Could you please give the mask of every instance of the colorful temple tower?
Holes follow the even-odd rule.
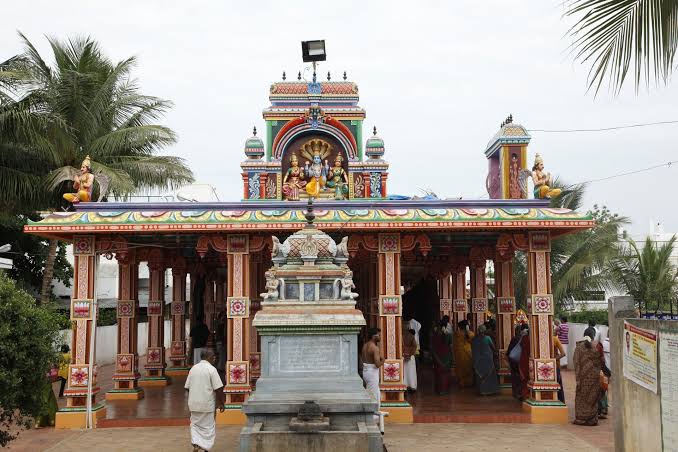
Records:
[[[513,118],[511,114],[501,124],[499,130],[488,143],[485,152],[488,162],[488,173],[486,181],[488,194],[491,199],[528,199],[527,179],[530,175],[527,165],[527,148],[531,138],[525,127],[513,122]]]
[[[382,198],[387,196],[388,163],[383,160],[384,148],[383,140],[376,136],[376,127],[363,148],[362,140],[365,111],[358,104],[359,99],[357,84],[347,81],[307,82],[299,81],[294,82],[282,81],[271,84],[269,97],[271,105],[264,110],[263,117],[266,122],[266,143],[256,135],[256,127],[253,136],[246,141],[245,152],[247,159],[241,163],[244,200],[300,200],[308,197],[338,199]]]

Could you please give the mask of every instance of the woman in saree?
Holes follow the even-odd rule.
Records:
[[[530,346],[529,327],[526,323],[522,328],[521,333],[521,337],[519,343],[521,347],[521,351],[519,363],[520,387],[521,392],[520,397],[521,401],[529,398],[530,394],[530,390],[528,386],[529,376]]]
[[[576,384],[575,409],[575,417],[574,424],[580,425],[593,426],[598,425],[598,404],[601,394],[600,381],[600,377],[602,366],[601,356],[596,344],[593,343],[596,335],[594,328],[587,328],[584,334],[584,338],[576,344],[573,360],[575,368]]]
[[[433,334],[431,348],[433,358],[434,372],[434,391],[439,395],[445,395],[449,393],[452,363],[451,340],[451,336],[445,333],[445,326],[442,320],[437,326]]]
[[[512,396],[517,399],[522,398],[520,371],[519,367],[520,361],[510,359],[511,352],[520,341],[522,337],[522,331],[527,329],[527,324],[518,324],[515,328],[514,334],[508,346],[507,353],[509,365],[511,373],[512,391]]]
[[[480,395],[492,395],[498,393],[498,382],[494,360],[495,347],[491,337],[487,335],[487,329],[485,325],[481,325],[478,329],[478,333],[472,341],[472,357],[477,389]]]
[[[460,388],[473,386],[473,368],[471,344],[474,337],[473,333],[468,330],[468,320],[464,320],[458,323],[453,342],[454,346],[454,350],[455,368]]]

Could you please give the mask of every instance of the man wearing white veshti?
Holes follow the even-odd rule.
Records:
[[[194,451],[209,451],[214,445],[216,433],[215,410],[218,402],[219,412],[224,412],[224,403],[223,384],[214,365],[216,355],[211,351],[203,349],[200,356],[201,361],[192,367],[186,380],[185,387],[189,392],[188,405],[191,413],[190,422],[191,441]]]
[[[383,433],[382,419],[380,415],[380,399],[381,395],[379,385],[380,380],[379,369],[384,363],[383,357],[381,356],[379,344],[380,340],[380,328],[370,328],[368,331],[368,341],[364,345],[361,352],[361,357],[363,364],[363,379],[365,383],[367,391],[378,404],[377,412],[374,419],[379,423],[380,429]]]

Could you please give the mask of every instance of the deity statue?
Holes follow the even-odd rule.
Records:
[[[512,152],[511,156],[509,170],[509,199],[523,199],[523,192],[520,185],[520,174],[521,172],[517,154]]]
[[[260,294],[260,295],[264,301],[277,301],[279,297],[279,292],[278,288],[280,283],[273,270],[269,270],[265,272],[266,283],[265,287],[267,290],[267,292]]]
[[[81,164],[80,172],[73,178],[73,187],[76,193],[64,193],[63,198],[73,204],[81,202],[87,202],[91,201],[92,193],[94,182],[94,175],[92,174],[90,157],[88,154]]]
[[[309,196],[315,198],[320,194],[320,192],[325,186],[327,179],[327,172],[328,166],[326,161],[324,166],[322,161],[331,153],[331,146],[326,142],[322,140],[311,140],[302,146],[302,155],[311,160],[310,163],[307,159],[305,167],[305,174],[309,179],[306,185],[306,191]]]
[[[544,172],[544,166],[543,159],[538,152],[535,156],[535,161],[532,170],[532,177],[534,185],[534,198],[539,199],[550,198],[558,196],[562,191],[559,189],[553,189],[548,185],[552,184],[552,177],[549,173]]]
[[[285,175],[283,182],[282,191],[285,199],[292,201],[296,201],[299,200],[299,190],[307,185],[304,179],[304,169],[300,168],[296,154],[293,153],[290,159],[290,167]]]
[[[341,288],[340,297],[343,300],[353,300],[360,295],[351,291],[356,287],[353,281],[353,275],[352,271],[347,269],[344,274],[344,277],[340,280],[341,284]]]
[[[330,168],[326,161],[327,180],[326,185],[329,189],[334,189],[335,193],[335,199],[338,200],[346,199],[348,195],[348,179],[345,171],[342,166],[343,157],[339,152],[335,158],[334,167]]]

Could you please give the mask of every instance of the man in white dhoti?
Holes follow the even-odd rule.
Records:
[[[403,382],[406,386],[408,392],[416,392],[417,387],[417,383],[416,360],[415,356],[418,347],[415,338],[415,329],[408,329],[408,322],[404,322],[402,334],[403,342],[403,355],[404,365]]]
[[[363,379],[365,382],[367,391],[378,404],[377,413],[380,409],[380,394],[379,381],[380,383],[379,369],[385,361],[381,355],[379,346],[380,340],[380,329],[371,327],[368,331],[368,336],[369,340],[364,345],[361,352],[361,357],[363,364]],[[375,421],[379,423],[380,429],[383,433],[383,428],[380,413],[375,414]]]
[[[208,451],[213,447],[216,434],[215,409],[217,402],[220,411],[224,412],[224,403],[223,384],[214,366],[215,356],[213,352],[204,349],[201,354],[201,361],[193,366],[190,371],[185,384],[185,389],[189,390],[188,405],[191,413],[190,422],[191,442],[193,446],[193,451]]]

